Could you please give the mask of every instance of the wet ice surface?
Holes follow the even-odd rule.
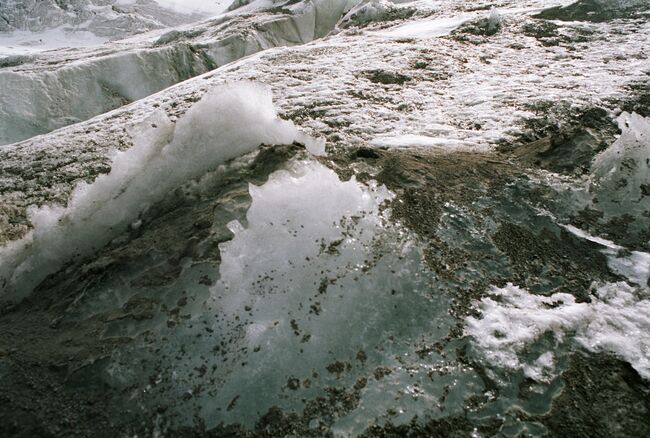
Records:
[[[297,15],[267,13],[199,24],[206,37],[179,33],[155,34],[156,41],[175,49],[179,40],[208,45],[205,53],[225,66],[97,118],[0,149],[2,206],[0,212],[2,300],[27,296],[27,301],[2,315],[0,345],[0,384],[7,397],[19,397],[11,385],[32,356],[48,362],[47,377],[85,403],[80,415],[98,405],[112,431],[175,436],[182,428],[226,434],[248,430],[274,435],[324,436],[374,436],[393,429],[506,435],[558,433],[550,419],[585,412],[557,404],[564,397],[575,397],[564,374],[577,372],[593,381],[616,380],[592,370],[575,369],[575,357],[607,357],[635,378],[618,387],[619,393],[647,390],[649,248],[647,205],[648,118],[620,111],[632,95],[629,86],[648,79],[648,22],[643,17],[602,22],[570,21],[542,29],[530,13],[559,2],[504,2],[497,13],[477,3],[457,2],[373,3],[348,16],[339,30],[325,37],[352,4],[320,2],[321,21],[303,4],[290,6]],[[541,116],[550,127],[571,125],[583,110],[598,107],[609,127],[617,117],[622,135],[595,146],[583,172],[556,174],[494,149],[543,136],[530,120]],[[26,396],[55,403],[39,417],[47,429],[65,397],[34,384]],[[115,44],[110,50],[141,50],[151,35]],[[44,58],[15,70],[47,73]],[[78,57],[57,51],[49,57],[74,66]],[[329,155],[322,158],[322,143],[314,138],[327,138]],[[594,409],[582,422],[603,416]],[[318,40],[300,47],[272,47]],[[648,426],[643,421],[630,424],[638,430]]]

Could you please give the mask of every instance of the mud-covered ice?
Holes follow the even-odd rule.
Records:
[[[290,144],[296,141],[305,144],[316,153],[322,151],[323,144],[299,132],[291,122],[278,119],[272,101],[270,88],[259,84],[244,82],[217,87],[199,101],[175,125],[161,109],[154,113],[144,122],[131,128],[135,145],[127,151],[115,153],[111,173],[98,177],[91,185],[83,182],[76,187],[66,207],[50,205],[31,209],[28,217],[35,228],[29,235],[0,249],[0,277],[4,292],[0,299],[4,301],[24,297],[49,274],[57,270],[67,262],[84,258],[99,249],[137,220],[139,215],[169,192],[187,181],[201,176],[216,165],[253,150],[262,144]]]

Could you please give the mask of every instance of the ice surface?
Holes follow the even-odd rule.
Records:
[[[81,121],[144,97],[193,76],[206,72],[212,68],[213,64],[185,45],[163,47],[157,50],[146,50],[102,57],[98,59],[82,60],[60,68],[44,72],[24,72],[0,71],[0,144],[9,143],[53,130],[62,126]]]
[[[391,376],[384,380],[368,381],[360,401],[361,407],[353,412],[339,425],[343,435],[362,430],[386,409],[385,400],[400,408],[399,420],[407,422],[429,405],[427,397],[409,394],[405,387],[417,381],[424,392],[431,386],[441,386],[446,379],[431,381],[423,371],[414,377],[412,371],[428,365],[413,352],[418,341],[437,338],[447,332],[453,320],[448,314],[446,298],[430,290],[430,278],[422,264],[420,252],[401,227],[388,223],[388,211],[382,211],[382,204],[395,196],[382,186],[360,184],[354,178],[342,182],[336,173],[315,161],[298,161],[271,175],[264,185],[248,187],[252,202],[244,222],[233,221],[229,225],[233,239],[220,245],[221,259],[219,280],[210,288],[211,296],[203,307],[205,315],[194,317],[198,329],[176,328],[165,348],[172,352],[182,343],[191,355],[170,365],[178,377],[172,384],[179,395],[204,381],[192,374],[197,367],[207,366],[216,385],[210,393],[196,394],[193,402],[200,405],[210,428],[221,421],[247,424],[273,406],[299,411],[305,406],[300,400],[320,396],[329,384],[353,385],[357,378],[369,376],[378,365],[391,366]],[[205,317],[213,339],[196,342],[196,331],[204,326],[198,322]],[[354,364],[339,376],[325,368],[338,361]],[[286,397],[287,382],[291,378],[296,380],[295,396]],[[234,409],[224,409],[236,397],[237,403]],[[176,285],[190,290],[196,283]],[[221,344],[217,354],[213,351],[214,343]],[[451,399],[448,409],[458,408]],[[357,360],[360,351],[364,352],[362,361]],[[161,394],[169,399],[169,391]]]
[[[339,19],[355,2],[346,0],[299,2],[291,6],[291,13],[277,14],[272,13],[241,17],[234,13],[161,34],[143,35],[105,45],[101,48],[53,52],[39,55],[36,59],[26,58],[17,69],[14,62],[9,62],[9,68],[0,70],[0,145],[12,143],[90,118],[136,101],[187,79],[253,54],[273,47],[306,43],[324,36],[334,29]],[[8,35],[6,55],[17,55],[65,45],[73,37],[82,41],[77,46],[90,45],[107,39],[96,37],[84,39],[84,35],[72,35],[62,27],[45,31],[48,35],[35,37],[44,40],[24,51],[13,43],[19,40],[14,34]],[[20,32],[21,38],[28,38],[32,33]]]
[[[532,363],[527,363],[522,357],[526,348],[537,341],[546,333],[552,333],[558,343],[570,336],[588,350],[612,353],[627,361],[644,377],[650,379],[650,301],[647,288],[635,288],[624,282],[605,284],[598,287],[590,303],[577,303],[572,295],[559,292],[548,297],[533,294],[512,284],[499,288],[493,287],[490,297],[484,298],[476,305],[482,316],[478,318],[467,317],[465,333],[473,337],[475,344],[487,359],[494,365],[511,369],[523,369],[531,378],[544,379],[544,375],[552,365],[552,360],[547,353]]]
[[[457,313],[449,314],[450,303],[464,305],[463,287],[476,280],[482,292],[486,270],[505,281],[517,263],[495,250],[490,238],[499,223],[512,220],[533,234],[551,221],[532,222],[524,205],[539,198],[517,197],[522,181],[486,188],[488,196],[471,205],[444,205],[436,233],[449,252],[428,248],[427,257],[446,272],[429,273],[421,261],[418,248],[382,210],[380,202],[393,196],[383,188],[343,180],[319,163],[300,161],[245,190],[236,171],[234,193],[216,194],[205,207],[205,217],[222,217],[209,207],[234,202],[228,197],[253,198],[249,213],[230,223],[233,238],[207,261],[198,253],[169,252],[182,259],[168,278],[161,280],[152,266],[168,255],[147,259],[146,250],[157,246],[141,236],[168,228],[165,238],[180,240],[167,214],[156,216],[160,206],[141,213],[175,188],[225,157],[205,145],[238,147],[239,139],[212,133],[219,126],[204,103],[217,83],[243,77],[258,78],[276,89],[281,116],[338,141],[345,158],[359,146],[438,148],[445,151],[462,150],[468,145],[491,145],[512,133],[521,134],[521,123],[549,102],[569,111],[588,105],[618,105],[616,99],[629,98],[625,87],[647,71],[647,25],[623,26],[594,25],[585,42],[549,47],[519,30],[533,19],[508,16],[503,30],[478,46],[451,38],[386,39],[374,31],[348,29],[315,44],[273,50],[241,61],[94,120],[4,149],[1,202],[17,209],[50,198],[66,198],[74,181],[97,172],[107,149],[131,145],[122,127],[160,108],[132,130],[137,142],[132,150],[116,155],[111,174],[75,191],[67,207],[32,210],[33,233],[14,254],[3,250],[0,272],[16,275],[9,284],[19,297],[18,285],[58,269],[59,263],[77,260],[114,236],[119,236],[99,258],[60,272],[37,297],[72,286],[63,317],[61,334],[71,326],[102,327],[102,342],[121,341],[87,373],[116,388],[112,394],[146,412],[208,428],[223,422],[253,423],[272,406],[296,413],[331,388],[354,388],[358,379],[367,379],[353,397],[356,404],[331,422],[335,435],[356,436],[372,424],[465,420],[471,423],[497,418],[534,417],[529,408],[538,391],[558,395],[549,385],[538,385],[529,394],[523,376],[549,381],[566,360],[565,347],[577,346],[616,354],[647,375],[648,297],[643,285],[649,265],[610,241],[584,236],[603,245],[612,270],[630,281],[596,286],[592,303],[578,303],[567,293],[543,298],[511,285],[476,304],[484,314],[467,326],[481,352],[508,369],[509,386],[497,394],[489,388],[494,377],[481,361],[457,357],[473,338],[458,339]],[[314,26],[321,12],[308,5],[286,5],[301,13],[300,19],[286,19],[285,13],[268,14],[249,27],[244,17],[227,25],[241,25],[241,35],[210,47],[224,61],[284,42],[299,43],[328,30]],[[106,260],[117,262],[122,253],[137,254],[126,264],[104,269],[108,275],[87,288],[76,280]],[[371,82],[365,72],[379,68],[410,76],[403,85]],[[227,104],[227,110],[249,133],[258,123],[240,115],[245,103]],[[453,9],[439,2],[441,17],[461,15],[470,2],[454,1]],[[494,175],[486,165],[485,181],[510,180],[509,173]],[[550,339],[565,342],[555,350],[541,349]],[[474,226],[471,214],[481,215],[488,225]],[[379,379],[374,372],[380,365],[391,371]],[[242,93],[248,103],[258,100],[256,92]],[[184,198],[179,209],[200,209]],[[16,256],[20,266],[9,266],[5,255]],[[464,268],[455,258],[474,256]],[[143,315],[133,310],[133,304],[148,306]],[[200,243],[224,242],[220,234]],[[510,189],[513,199],[494,200]],[[139,281],[151,270],[156,281]],[[182,40],[169,39],[160,44],[180,45]],[[317,420],[329,421],[329,414],[319,412]],[[325,10],[327,24],[337,16]],[[570,35],[572,22],[559,30]],[[223,224],[214,219],[210,233]],[[191,228],[192,216],[180,216]],[[598,257],[598,247],[584,245]],[[188,303],[178,305],[181,292]],[[205,117],[204,130],[195,127]]]
[[[217,87],[209,92],[174,125],[161,109],[154,113],[142,124],[133,128],[134,145],[130,150],[116,153],[110,174],[100,176],[91,184],[81,183],[75,189],[67,206],[47,206],[31,210],[29,216],[34,228],[27,237],[0,249],[0,276],[4,291],[1,300],[12,300],[24,297],[43,279],[69,261],[81,259],[99,249],[138,219],[138,215],[170,191],[187,181],[200,176],[216,165],[255,149],[262,144],[290,144],[295,141],[322,147],[322,142],[316,142],[298,131],[291,122],[278,119],[272,102],[270,88],[255,83],[244,82]]]

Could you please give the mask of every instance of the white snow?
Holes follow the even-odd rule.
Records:
[[[480,318],[467,317],[465,333],[473,337],[473,342],[487,359],[494,365],[511,369],[523,369],[529,376],[543,381],[545,369],[552,367],[552,359],[546,352],[530,365],[522,356],[524,350],[548,332],[553,334],[557,342],[563,342],[566,337],[572,335],[574,340],[588,350],[612,353],[628,362],[644,377],[650,379],[650,301],[647,289],[641,290],[632,287],[624,282],[604,284],[598,288],[590,303],[577,303],[571,294],[557,293],[548,297],[531,294],[526,290],[510,284],[502,288],[493,288],[490,295],[476,304],[482,315]]]
[[[169,192],[187,181],[200,176],[218,164],[253,150],[262,144],[290,144],[297,141],[322,149],[323,144],[299,132],[291,122],[278,119],[272,101],[270,88],[259,84],[244,82],[215,87],[197,103],[175,124],[159,109],[144,122],[132,128],[134,146],[127,151],[115,153],[111,173],[98,177],[92,184],[80,183],[73,192],[67,206],[46,206],[31,209],[29,216],[34,228],[26,237],[0,249],[0,278],[7,283],[0,300],[11,300],[25,296],[43,279],[69,261],[87,256],[102,247],[138,219],[138,215]]]
[[[376,32],[380,35],[393,38],[425,38],[438,37],[448,35],[463,24],[476,17],[476,14],[464,14],[459,16],[447,17],[416,21],[392,28],[389,30]]]
[[[372,146],[384,148],[437,148],[449,151],[457,150],[477,151],[479,147],[469,142],[452,138],[444,137],[434,137],[422,135],[408,134],[397,136],[381,136],[369,141]],[[482,150],[486,150],[483,146]]]
[[[89,31],[77,30],[72,33],[70,28],[65,26],[62,26],[38,32],[34,32],[22,30],[18,30],[11,32],[0,33],[0,58],[12,55],[23,55],[42,52],[43,51],[67,47],[88,47],[100,45],[108,41],[110,38],[98,36]]]
[[[153,0],[163,7],[182,13],[190,14],[195,13],[215,15],[222,13],[229,7],[233,0]]]

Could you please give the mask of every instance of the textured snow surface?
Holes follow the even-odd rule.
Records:
[[[475,344],[492,364],[512,369],[522,369],[531,378],[544,379],[546,374],[553,369],[550,352],[545,353],[532,363],[522,363],[520,357],[524,350],[547,333],[551,333],[559,343],[570,337],[589,351],[602,351],[615,354],[627,361],[645,378],[650,378],[650,301],[647,288],[637,289],[624,282],[599,286],[590,303],[577,303],[574,296],[566,293],[557,293],[548,297],[536,295],[511,284],[503,288],[492,288],[491,297],[484,298],[476,305],[481,314],[481,318],[467,317],[465,333],[474,337]]]
[[[96,251],[138,219],[138,215],[169,192],[187,181],[200,176],[217,165],[253,150],[262,144],[290,144],[295,141],[320,146],[317,142],[300,133],[291,122],[278,119],[271,100],[271,93],[268,87],[252,83],[240,83],[215,88],[197,103],[174,125],[163,111],[155,111],[142,123],[132,128],[135,145],[127,151],[115,153],[111,167],[111,172],[98,178],[91,184],[82,182],[74,189],[67,206],[46,206],[30,209],[30,219],[35,229],[23,239],[0,249],[0,271],[4,292],[0,299],[11,300],[25,296],[44,278],[70,260],[87,256]]]

